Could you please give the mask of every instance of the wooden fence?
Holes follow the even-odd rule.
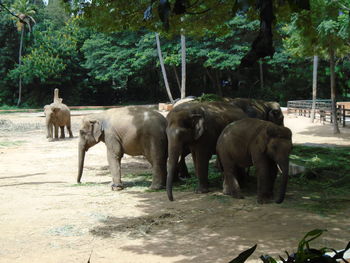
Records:
[[[297,100],[293,101],[288,101],[287,105],[288,109],[287,110],[287,114],[294,113],[300,116],[311,117],[312,100]],[[316,100],[315,114],[315,118],[319,118],[320,122],[324,122],[328,121],[332,123],[333,122],[332,109],[331,100]],[[344,127],[346,126],[347,118],[350,118],[350,102],[337,102],[337,121]]]

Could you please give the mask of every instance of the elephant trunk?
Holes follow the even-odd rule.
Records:
[[[168,198],[170,201],[174,201],[172,192],[173,182],[177,172],[178,172],[178,166],[177,168],[179,158],[181,153],[179,144],[174,147],[172,147],[171,143],[169,143],[168,152],[169,156],[167,168],[167,179],[166,186]]]
[[[81,181],[82,174],[83,172],[83,168],[85,156],[86,151],[85,150],[85,145],[82,143],[79,144],[78,163],[78,170],[77,183],[80,183]]]
[[[288,180],[289,174],[289,160],[286,161],[278,164],[281,170],[282,174],[282,179],[280,188],[280,192],[278,197],[275,202],[279,204],[280,203],[282,203],[285,197],[285,195],[287,187]]]

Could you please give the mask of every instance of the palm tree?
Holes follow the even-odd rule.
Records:
[[[11,11],[17,16],[13,17],[16,19],[16,25],[19,32],[21,32],[20,43],[18,60],[19,62],[19,67],[21,67],[22,61],[22,56],[23,42],[26,26],[28,27],[29,32],[31,32],[31,23],[35,23],[35,19],[31,16],[36,13],[34,5],[33,5],[27,0],[16,0],[12,6]],[[20,75],[19,82],[19,94],[18,99],[17,106],[19,106],[21,102],[22,84],[22,78]]]

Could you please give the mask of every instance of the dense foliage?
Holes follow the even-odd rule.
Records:
[[[24,34],[21,66],[18,55],[21,35],[17,28],[18,21],[1,6],[0,11],[0,105],[15,105],[18,97],[18,81],[21,77],[23,87],[22,106],[41,107],[51,101],[54,88],[60,88],[60,95],[68,105],[106,105],[135,102],[144,103],[153,103],[167,100],[156,49],[155,33],[148,30],[142,29],[140,20],[137,16],[122,23],[108,20],[106,16],[96,16],[92,27],[86,27],[86,21],[78,17],[71,17],[59,0],[51,0],[47,6],[38,0],[25,2],[35,7],[35,13],[31,13],[36,23],[32,25],[32,31]],[[183,27],[190,33],[186,38],[187,56],[187,69],[186,94],[198,96],[204,93],[214,93],[230,96],[250,97],[280,101],[283,105],[287,100],[311,98],[312,73],[312,57],[315,52],[306,52],[314,39],[310,36],[318,35],[320,55],[325,54],[320,62],[319,71],[318,98],[330,98],[329,67],[325,44],[332,36],[332,41],[337,43],[336,62],[336,83],[338,100],[347,100],[350,86],[349,37],[349,20],[345,8],[338,17],[336,26],[327,16],[317,15],[319,23],[314,33],[307,28],[297,27],[307,17],[307,13],[301,13],[290,21],[279,19],[280,23],[276,24],[274,34],[275,53],[273,58],[266,58],[249,68],[239,68],[240,61],[251,47],[251,43],[259,33],[260,23],[253,14],[246,15],[236,10],[237,14],[228,19],[227,13],[221,5],[219,12],[222,16],[211,20],[214,25],[203,27],[200,32],[190,23]],[[180,97],[179,78],[181,74],[181,57],[180,36],[171,30],[167,33],[161,33],[161,46],[171,89],[174,98]],[[2,4],[8,7],[15,6],[16,0],[3,0]],[[309,42],[300,40],[305,32],[311,37]],[[286,7],[280,6],[278,16],[284,16]],[[138,12],[148,5],[150,1],[146,1],[143,7],[134,6]],[[154,28],[163,27],[162,23],[153,22]],[[347,1],[339,1],[347,8]],[[239,10],[246,8],[240,5]],[[100,14],[106,11],[104,7]]]

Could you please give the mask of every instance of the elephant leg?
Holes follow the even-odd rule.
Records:
[[[167,171],[166,167],[167,163],[167,156],[165,151],[162,151],[167,148],[163,145],[157,145],[153,144],[148,151],[145,152],[145,156],[147,160],[151,163],[152,167],[153,174],[152,179],[152,183],[150,187],[150,189],[156,190],[160,189],[164,189],[166,184]]]
[[[53,138],[53,126],[50,122],[48,125],[47,123],[47,138]]]
[[[60,138],[64,139],[65,137],[64,126],[60,126],[60,134],[61,134]]]
[[[55,139],[58,139],[58,125],[54,125],[54,135]]]
[[[205,193],[209,192],[208,174],[208,170],[209,162],[211,155],[207,151],[203,149],[200,149],[195,151],[195,158],[194,162],[195,162],[196,175],[199,181],[198,187],[196,191],[198,193]]]
[[[258,191],[257,189],[258,195],[258,203],[262,204],[270,202],[270,201],[272,197],[272,185],[270,173],[271,169],[271,163],[267,158],[263,158],[263,160],[260,160],[258,164],[256,164],[256,171],[258,184]]]
[[[73,135],[71,130],[71,126],[69,125],[66,126],[69,134],[70,139],[71,138],[73,138]]]
[[[178,164],[179,170],[179,176],[182,178],[190,178],[185,160],[187,153],[185,154],[181,154],[181,156],[180,160]]]
[[[275,183],[277,176],[278,169],[276,163],[272,160],[270,160],[269,173],[269,180],[268,178],[269,185],[267,187],[267,193],[269,193],[268,195],[272,200],[273,198],[273,192]]]
[[[111,149],[107,149],[107,157],[110,170],[112,177],[112,183],[111,187],[113,191],[116,190],[122,190],[123,188],[122,182],[121,179],[121,161],[122,155],[115,154],[117,153]]]
[[[238,166],[236,167],[237,173],[237,178],[238,182],[241,187],[246,187],[247,183],[247,173],[245,168],[239,167]]]
[[[224,179],[223,184],[223,194],[232,196],[240,199],[244,198],[242,194],[241,195],[240,185],[237,179],[238,174],[240,169],[243,169],[239,167],[238,167],[231,162],[222,166],[224,167],[223,175]]]

